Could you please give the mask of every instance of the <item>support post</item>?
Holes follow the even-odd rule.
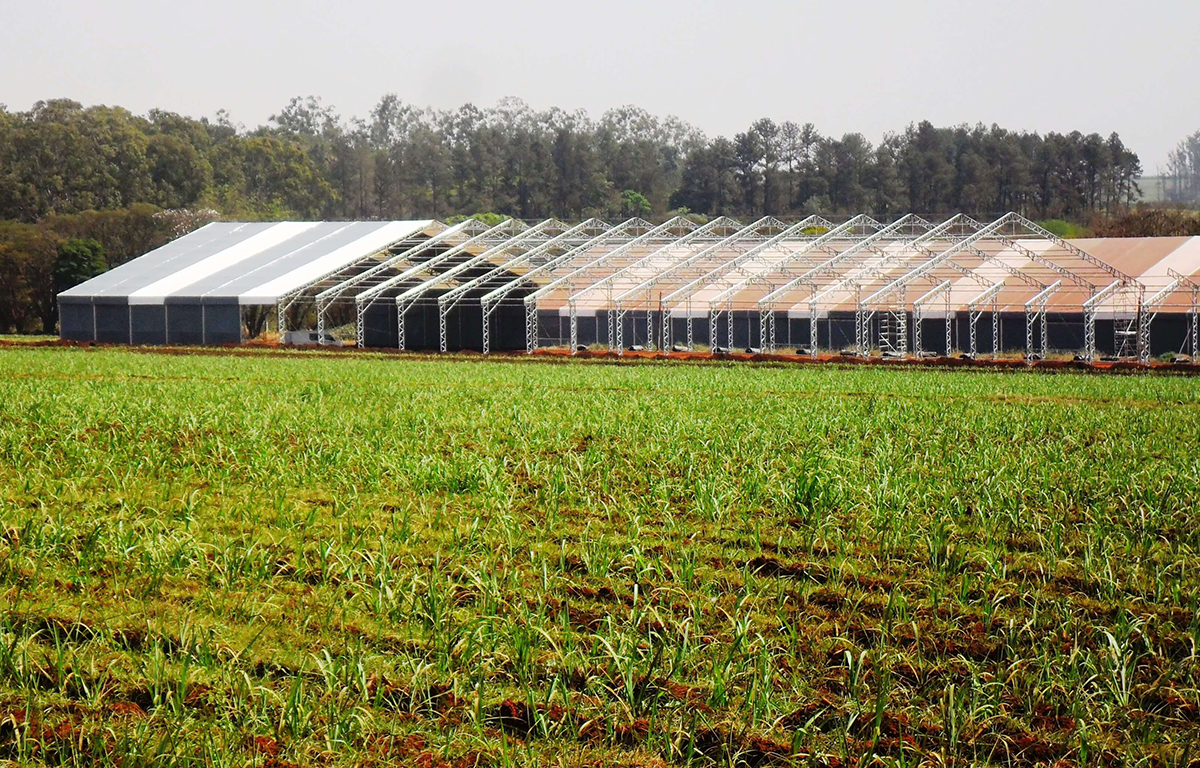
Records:
[[[404,351],[406,347],[405,306],[397,302],[397,322],[398,344],[398,349]]]
[[[818,326],[818,320],[817,316],[818,310],[817,303],[814,299],[810,304],[809,320],[810,324],[809,328],[810,356],[815,360],[818,356],[818,347],[819,343]]]
[[[733,343],[734,339],[734,319],[732,298],[728,301],[726,313],[727,317],[727,348],[732,352],[734,347]]]
[[[992,303],[992,338],[993,342],[992,349],[992,357],[994,360],[999,359],[1000,349],[999,317],[998,294],[993,296]]]
[[[492,305],[488,302],[481,300],[482,338],[482,351],[485,356],[490,353],[490,317],[492,310]]]
[[[526,301],[524,304],[525,310],[526,332],[527,354],[533,354],[537,348],[538,342],[537,317],[537,308],[536,301]]]

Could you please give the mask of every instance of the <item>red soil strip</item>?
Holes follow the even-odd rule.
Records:
[[[816,365],[826,364],[924,369],[981,369],[1003,371],[1028,370],[1068,370],[1100,373],[1163,372],[1200,376],[1200,364],[1113,362],[1087,362],[1060,360],[1025,361],[1018,359],[969,359],[941,357],[903,360],[832,355],[820,355],[816,358],[797,355],[733,352],[729,353],[626,351],[621,354],[611,351],[582,351],[573,353],[568,349],[537,349],[532,357],[547,362],[572,358],[628,363],[651,361],[734,362]],[[476,352],[466,351],[445,354],[402,351],[388,348],[324,347],[295,347],[263,342],[203,346],[171,347],[134,346],[122,344],[52,340],[33,342],[0,341],[0,349],[40,348],[47,347],[122,349],[140,353],[185,356],[226,355],[258,356],[285,349],[305,352],[300,358],[328,358],[345,356],[398,357],[413,359],[471,361],[491,359],[530,359],[531,355],[521,352],[493,352],[486,356]]]

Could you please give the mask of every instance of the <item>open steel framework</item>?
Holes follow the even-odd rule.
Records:
[[[140,316],[180,318],[187,302],[197,303],[202,321],[226,305],[273,307],[279,331],[315,327],[320,344],[351,327],[357,345],[409,349],[535,350],[546,346],[662,351],[742,349],[816,356],[822,351],[869,357],[905,358],[960,353],[970,357],[1018,353],[1033,361],[1064,350],[1089,361],[1104,357],[1145,361],[1159,351],[1200,354],[1200,240],[1154,244],[1152,257],[1121,241],[1066,241],[1015,212],[985,223],[960,214],[937,222],[911,214],[885,224],[863,214],[835,222],[815,215],[790,224],[769,216],[745,224],[725,216],[701,223],[679,216],[657,225],[636,217],[613,225],[595,218],[574,224],[552,219],[532,224],[509,218],[491,227],[470,219],[450,226],[440,222],[233,224],[183,237],[137,273],[136,265],[88,294],[88,283],[59,298],[79,317],[79,338],[99,336],[101,309],[117,318],[109,324],[136,342]],[[170,311],[141,308],[162,293]],[[121,315],[106,306],[124,299],[133,308]]]
[[[436,310],[438,351],[472,346],[485,354],[494,350],[498,309],[509,308],[507,322],[522,325],[526,352],[549,346],[680,351],[705,346],[713,350],[792,351],[816,357],[822,349],[860,356],[999,355],[1006,350],[1041,360],[1053,347],[1092,360],[1102,355],[1148,361],[1154,320],[1161,314],[1185,315],[1183,349],[1195,356],[1200,298],[1199,263],[1190,270],[1134,277],[1014,212],[986,224],[961,214],[937,223],[911,214],[886,224],[860,214],[838,224],[815,215],[790,225],[770,216],[745,224],[724,216],[702,224],[678,216],[658,225],[635,218],[612,226],[595,218],[573,225],[553,219],[529,225],[511,219],[489,228],[472,221],[427,229],[417,241],[404,243],[340,281],[329,278],[291,293],[279,314],[307,299],[313,304],[322,340],[330,310],[341,302],[355,307],[356,342],[365,346],[364,316],[380,300],[396,306],[395,347],[409,348],[406,314],[423,304]],[[448,337],[449,320],[468,317],[479,326],[474,344],[452,344]],[[1073,332],[1053,344],[1050,328],[1058,321]],[[1111,342],[1097,344],[1097,325],[1103,323],[1112,335]],[[1020,343],[1003,341],[1005,321]]]

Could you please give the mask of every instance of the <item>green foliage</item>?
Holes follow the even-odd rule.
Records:
[[[621,193],[621,215],[627,218],[634,217],[645,217],[650,215],[652,208],[648,199],[637,191],[627,189]]]
[[[62,292],[104,272],[108,268],[102,244],[95,238],[68,240],[60,245],[53,266],[53,272],[56,292]]]
[[[40,102],[27,112],[3,112],[0,121],[0,218],[34,223],[49,215],[151,204],[166,208],[214,208],[227,218],[444,218],[498,210],[523,219],[624,215],[663,217],[669,209],[687,208],[697,216],[800,216],[868,211],[884,216],[915,209],[929,214],[1013,210],[1045,218],[1087,219],[1096,214],[1122,213],[1136,197],[1140,162],[1115,134],[1028,134],[981,126],[936,127],[924,121],[873,145],[859,133],[824,137],[814,126],[760,119],[732,138],[707,139],[694,128],[673,118],[660,119],[632,106],[611,110],[595,121],[583,113],[537,112],[513,98],[485,111],[469,105],[449,112],[415,108],[388,94],[365,119],[345,118],[315,97],[293,99],[266,125],[247,130],[222,113],[214,120],[196,120],[157,109],[142,117],[119,108],[81,105],[68,99]]]
[[[225,356],[149,355],[128,350],[0,349],[0,728],[0,758],[21,765],[844,765],[1187,765],[1196,740],[1200,598],[1200,485],[1194,448],[1200,438],[1200,390],[1186,377],[932,371],[860,368],[478,361],[240,350]]]
[[[482,212],[469,215],[458,215],[445,218],[444,223],[451,225],[457,224],[470,218],[478,221],[488,227],[494,227],[502,223],[512,217],[492,212]]]
[[[1195,236],[1200,235],[1200,213],[1190,211],[1165,208],[1141,208],[1100,227],[1098,235],[1108,237],[1164,237]]]
[[[1091,232],[1087,227],[1079,225],[1060,219],[1049,219],[1036,222],[1041,226],[1055,235],[1064,239],[1075,239],[1092,237]]]
[[[0,332],[31,332],[39,330],[46,333],[54,333],[57,314],[54,285],[53,264],[62,239],[44,227],[21,223],[0,221]]]

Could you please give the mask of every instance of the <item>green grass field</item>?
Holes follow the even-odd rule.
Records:
[[[1178,377],[669,364],[564,363],[316,356],[302,353],[169,356],[128,351],[7,347],[0,355],[0,754],[21,764],[245,766],[452,765],[1186,765],[1200,757],[1200,515],[1200,380]]]

